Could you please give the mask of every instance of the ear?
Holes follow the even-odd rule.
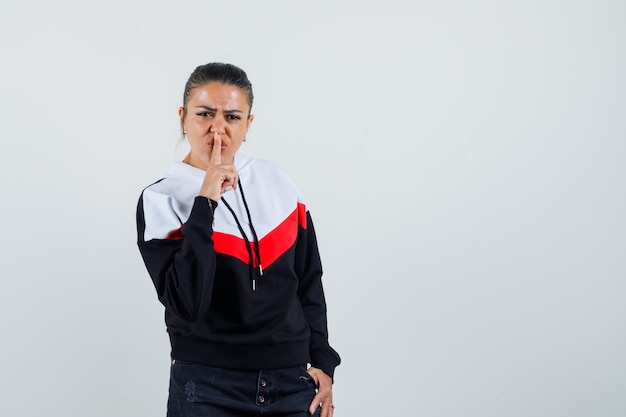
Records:
[[[184,127],[184,122],[185,112],[183,107],[179,107],[178,112],[179,117],[182,131],[185,132],[186,132],[185,125]]]
[[[248,130],[251,124],[254,119],[254,115],[250,114],[248,118],[247,123],[246,131]]]

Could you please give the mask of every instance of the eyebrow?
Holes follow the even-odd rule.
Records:
[[[201,109],[209,111],[216,112],[217,110],[216,108],[212,108],[207,106],[196,106],[196,109]],[[243,113],[243,111],[235,109],[231,110],[224,110],[224,113]]]

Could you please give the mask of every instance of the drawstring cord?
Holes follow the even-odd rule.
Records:
[[[239,220],[234,211],[222,195],[221,200],[231,213],[236,222],[237,226],[245,241],[250,261],[249,266],[249,273],[251,281],[252,289],[254,292],[256,289],[256,280],[254,274],[254,260],[252,250],[252,246]],[[247,215],[254,241],[256,256],[258,263],[259,278],[263,275],[260,253],[259,242],[255,229],[253,225],[250,212],[243,190],[240,179],[238,182],[239,188]]]
[[[238,182],[240,191],[247,215],[252,233],[254,239],[257,259],[258,261],[259,272],[259,276],[263,276],[263,271],[261,262],[259,242],[255,229],[252,222],[250,211],[248,207],[247,203],[240,180]]]

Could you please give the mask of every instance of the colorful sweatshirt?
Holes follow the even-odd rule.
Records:
[[[321,278],[322,269],[311,217],[291,180],[281,168],[270,162],[237,154],[234,161],[239,175],[238,189],[225,193],[219,203],[198,195],[205,172],[182,162],[174,163],[160,180],[144,189],[139,200],[137,212],[138,246],[161,303],[165,306],[165,319],[170,339],[172,358],[223,368],[252,370],[280,368],[308,363],[332,376],[341,359],[328,342],[326,306]]]

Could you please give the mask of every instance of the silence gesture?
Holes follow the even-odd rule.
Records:
[[[235,189],[238,181],[238,175],[235,166],[231,164],[222,165],[221,155],[222,139],[219,133],[215,132],[213,139],[212,151],[210,156],[209,163],[203,183],[199,194],[215,201],[219,201],[223,193]]]

